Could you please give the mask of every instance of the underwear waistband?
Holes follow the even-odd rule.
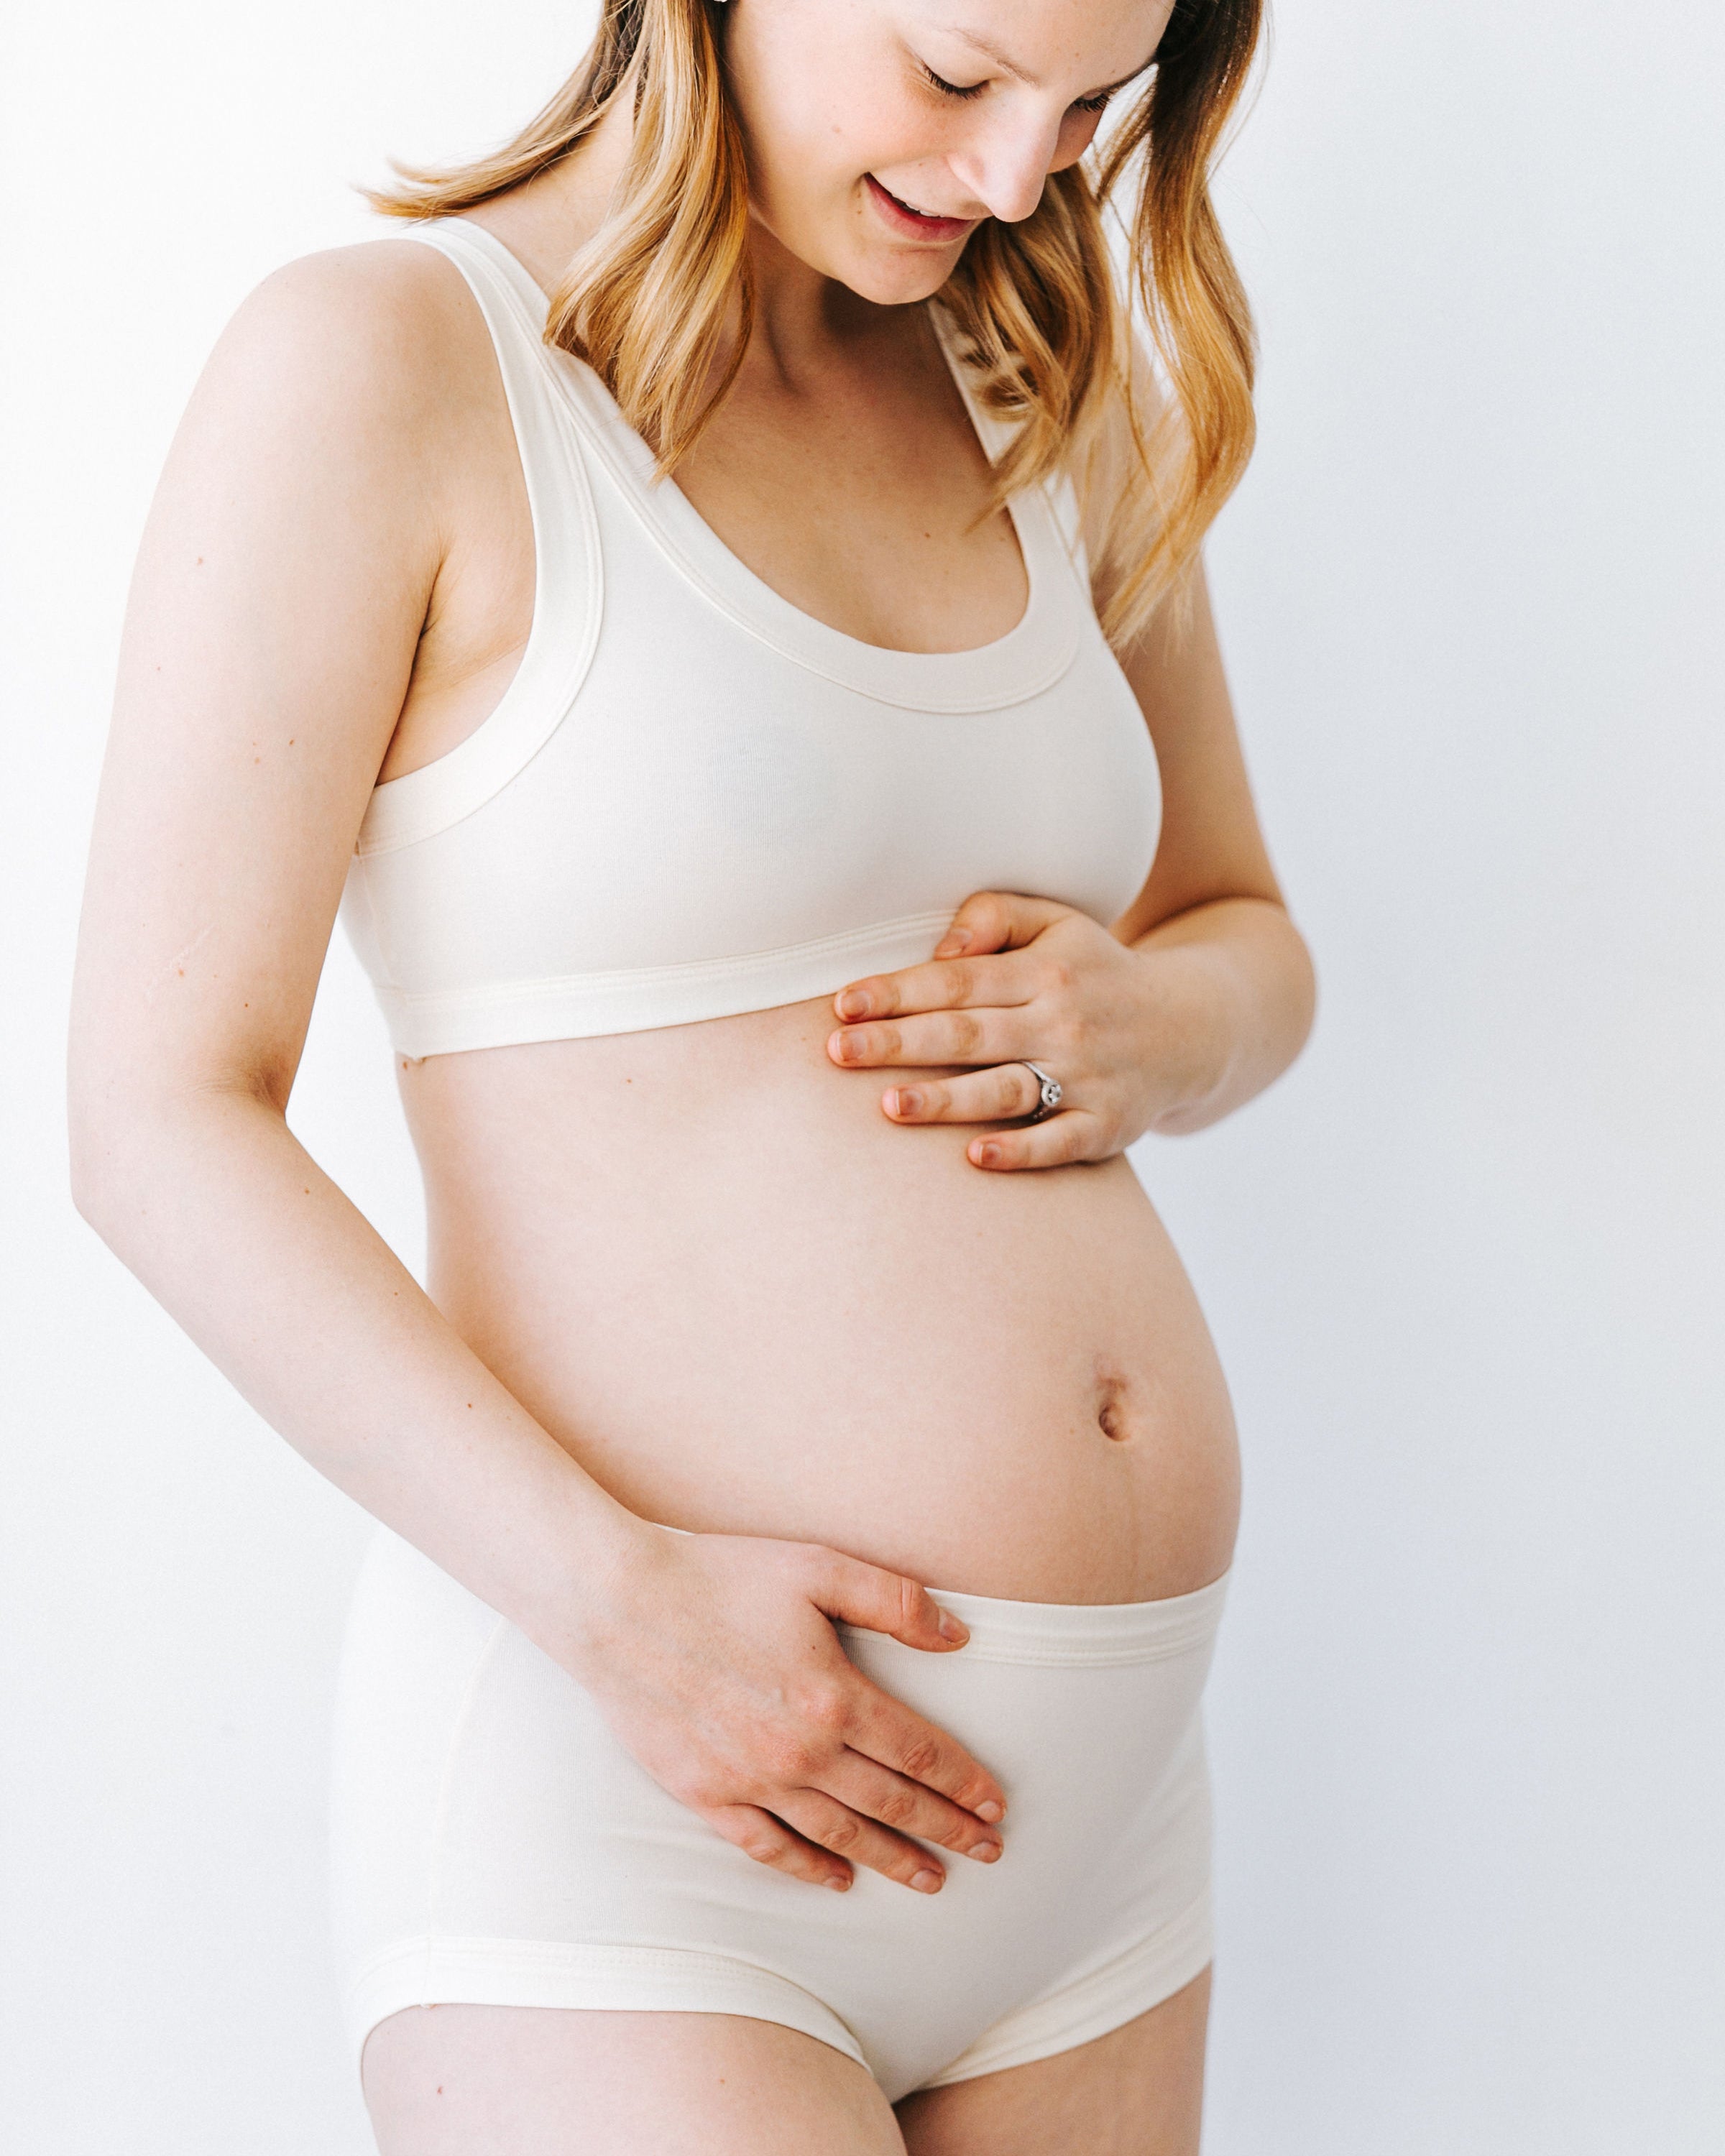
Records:
[[[990,1597],[929,1585],[929,1594],[965,1622],[971,1634],[964,1649],[954,1650],[972,1659],[1038,1665],[1104,1666],[1162,1660],[1205,1645],[1217,1630],[1231,1573],[1227,1573],[1190,1594],[1147,1601],[1096,1604],[1049,1603]],[[871,1629],[842,1621],[834,1627],[842,1636],[884,1637]],[[692,1532],[653,1521],[670,1532]]]

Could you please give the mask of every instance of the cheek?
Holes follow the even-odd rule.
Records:
[[[752,172],[758,182],[784,189],[818,187],[852,162],[849,149],[866,103],[845,95],[845,69],[852,57],[842,36],[814,34],[811,10],[787,9],[752,36],[734,38],[730,76],[732,95],[747,138]],[[755,19],[747,9],[737,18],[739,32]]]
[[[1077,162],[1092,142],[1104,116],[1101,113],[1070,110],[1063,119],[1049,169],[1051,172],[1063,170]]]
[[[878,40],[844,33],[848,11],[791,7],[771,12],[744,10],[736,20],[738,32],[753,22],[761,28],[734,42],[731,68],[732,92],[748,141],[752,181],[757,206],[775,225],[823,215],[838,201],[848,201],[864,172],[932,155],[917,116],[910,111],[901,70],[878,49]]]

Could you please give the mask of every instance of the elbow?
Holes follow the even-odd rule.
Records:
[[[107,1057],[81,1058],[75,1051],[69,1062],[65,1116],[69,1194],[76,1212],[110,1248],[126,1259],[139,1219],[151,1212],[165,1184],[181,1180],[208,1139],[213,1116],[218,1111],[224,1087],[162,1081],[159,1073],[147,1075]]]
[[[164,1199],[204,1174],[213,1152],[231,1163],[234,1142],[254,1146],[261,1132],[285,1129],[287,1088],[275,1071],[167,1070],[136,1060],[74,1050],[68,1062],[67,1123],[69,1194],[77,1213],[123,1260],[136,1241],[139,1221],[164,1209]]]
[[[1260,926],[1253,941],[1245,947],[1245,963],[1211,969],[1208,982],[1208,1022],[1194,1025],[1193,1038],[1201,1044],[1194,1080],[1189,1095],[1160,1115],[1150,1127],[1160,1135],[1179,1137],[1206,1130],[1274,1085],[1299,1057],[1314,1027],[1317,999],[1317,973],[1309,947],[1279,901],[1267,901],[1252,917]]]
[[[120,1052],[111,1027],[99,1023],[75,986],[64,1065],[64,1106],[69,1197],[77,1213],[111,1247],[110,1225],[119,1204],[118,1191],[128,1145],[136,1142],[136,1117],[129,1114],[137,1090],[127,1082],[127,1057]]]
[[[93,1100],[90,1075],[74,1042],[67,1062],[64,1106],[69,1194],[77,1214],[100,1234],[99,1218],[102,1205],[101,1194],[103,1147]]]
[[[111,988],[100,994],[75,982],[64,1062],[69,1196],[79,1216],[126,1263],[142,1226],[173,1211],[172,1198],[232,1118],[235,1105],[267,1108],[284,1121],[293,1065],[279,1053],[257,1054],[254,1044],[201,1037],[187,1019],[133,1004]]]
[[[117,1250],[119,1237],[118,1224],[122,1215],[121,1179],[101,1148],[85,1146],[74,1137],[69,1148],[69,1192],[74,1211],[105,1245]]]
[[[121,1120],[104,1107],[75,1061],[69,1074],[66,1122],[69,1194],[75,1211],[105,1242],[112,1243],[110,1227],[116,1214],[125,1139]]]
[[[99,1233],[100,1198],[88,1166],[80,1154],[75,1140],[71,1144],[69,1183],[69,1194],[74,1210],[85,1223]]]

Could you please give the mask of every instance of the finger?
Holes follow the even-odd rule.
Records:
[[[1055,920],[1072,909],[1041,897],[1005,892],[986,891],[972,894],[958,909],[935,955],[942,957],[1005,949],[1030,942]]]
[[[902,1019],[850,1025],[830,1037],[827,1049],[831,1060],[847,1068],[979,1065],[1003,1065],[1027,1047],[1030,1023],[1009,1009],[942,1010]]]
[[[920,1892],[933,1893],[945,1882],[945,1868],[937,1857],[906,1837],[879,1826],[819,1789],[802,1788],[775,1799],[780,1816],[812,1844],[853,1864],[860,1864]]]
[[[819,1787],[852,1811],[893,1830],[985,1862],[998,1860],[1003,1845],[1001,1835],[978,1821],[975,1815],[922,1784],[891,1771],[860,1753],[847,1748],[821,1777]]]
[[[1065,1111],[1041,1122],[972,1139],[966,1149],[967,1158],[978,1168],[992,1171],[1010,1171],[1053,1167],[1103,1158],[1107,1152],[1098,1119],[1083,1111]]]
[[[809,1545],[816,1562],[806,1589],[813,1603],[831,1619],[880,1631],[919,1649],[940,1650],[963,1645],[969,1635],[968,1628],[955,1614],[943,1609],[921,1584],[906,1576],[819,1545]]]
[[[693,1807],[721,1835],[758,1862],[814,1884],[841,1890],[850,1887],[854,1876],[850,1864],[836,1853],[823,1849],[791,1830],[783,1820],[760,1807],[747,1804],[711,1807]]]
[[[999,1824],[1006,1810],[1006,1796],[998,1782],[957,1741],[858,1672],[860,1686],[845,1732],[850,1749],[901,1776],[937,1792],[991,1825]]]
[[[856,1671],[855,1704],[844,1731],[850,1747],[913,1780],[926,1784],[993,1825],[1004,1816],[1007,1800],[998,1782],[963,1746]],[[833,1619],[886,1634],[914,1648],[963,1646],[969,1630],[952,1612],[943,1610],[919,1584],[905,1576],[823,1548],[809,1592],[814,1604]]]
[[[867,977],[845,988],[834,998],[834,1011],[849,1026],[865,1019],[973,1007],[1014,1007],[1031,1001],[1038,988],[1016,952],[927,963],[888,973]]]
[[[947,1080],[927,1081],[887,1089],[882,1097],[883,1111],[897,1122],[996,1122],[1029,1114],[1040,1104],[1040,1083],[1025,1064],[1016,1062],[995,1066],[974,1074]]]

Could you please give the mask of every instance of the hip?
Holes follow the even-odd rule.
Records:
[[[585,2007],[701,2005],[788,2022],[860,2058],[894,2095],[982,2068],[990,2032],[1048,2020],[1053,1999],[1122,2000],[1187,1980],[1208,1958],[1209,1800],[1199,1705],[1225,1591],[1225,1578],[1180,1597],[1127,1604],[1050,1604],[935,1589],[972,1627],[965,1648],[937,1656],[850,1625],[839,1629],[847,1651],[874,1681],[952,1732],[1001,1779],[1011,1825],[999,1865],[954,1867],[941,1894],[925,1897],[867,1871],[839,1897],[756,1864],[661,1789],[613,1736],[588,1695],[521,1635],[395,1536],[380,1532],[361,1576],[344,1653],[335,1777],[335,1913],[349,2029],[357,2049],[377,2020],[406,2005],[454,2001]]]

